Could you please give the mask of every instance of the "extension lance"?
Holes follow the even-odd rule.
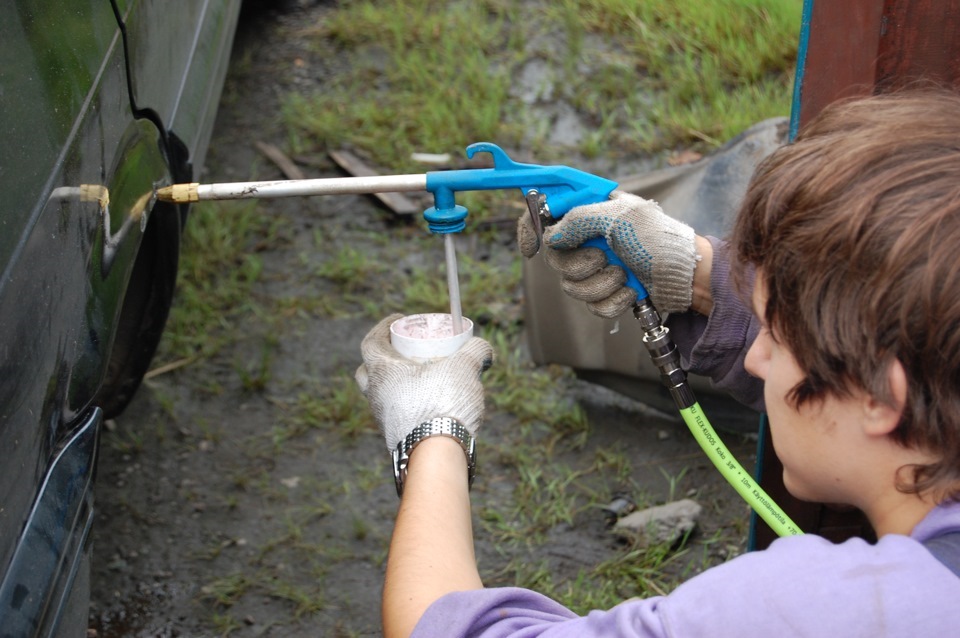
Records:
[[[404,175],[207,184],[177,184],[157,189],[159,200],[180,203],[223,199],[270,198],[297,196],[425,191],[434,194],[435,205],[423,213],[431,232],[445,235],[445,248],[452,315],[461,318],[455,254],[451,235],[464,229],[468,210],[454,201],[457,192],[519,188],[524,195],[539,243],[542,239],[543,226],[557,221],[576,206],[606,201],[617,186],[615,182],[565,166],[545,166],[515,162],[499,147],[490,143],[476,143],[467,147],[466,154],[471,160],[477,152],[488,152],[493,158],[494,168],[465,169]],[[638,294],[633,312],[644,330],[643,342],[690,431],[715,466],[735,490],[779,536],[802,533],[736,460],[703,414],[680,364],[679,354],[642,284],[614,253],[604,238],[593,238],[584,244],[602,249],[610,263],[621,267],[627,275],[627,285]]]

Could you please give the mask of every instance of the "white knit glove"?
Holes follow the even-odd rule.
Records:
[[[478,337],[473,337],[453,355],[434,361],[417,363],[400,355],[391,345],[389,330],[391,323],[403,316],[395,313],[377,324],[362,341],[361,348],[364,363],[358,368],[355,377],[360,388],[369,401],[374,417],[385,437],[388,450],[392,451],[416,426],[435,417],[451,417],[465,427],[471,434],[475,434],[483,419],[484,409],[484,390],[480,380],[480,374],[492,364],[493,350],[489,343]]]
[[[604,237],[613,251],[637,277],[647,290],[655,306],[663,313],[687,311],[692,301],[692,283],[696,263],[695,234],[692,228],[664,214],[657,203],[622,191],[614,191],[608,201],[574,208],[555,224],[544,229],[543,240],[548,249],[545,253],[547,263],[561,274],[563,291],[573,298],[586,302],[589,309],[599,316],[613,318],[630,308],[636,299],[636,292],[625,286],[626,276],[620,267],[609,265],[603,251],[594,247],[580,248],[590,238]],[[522,254],[531,258],[536,252],[536,236],[528,216],[522,215],[518,224],[518,244]]]

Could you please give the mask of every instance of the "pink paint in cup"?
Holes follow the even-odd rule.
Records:
[[[465,344],[473,335],[473,324],[471,320],[464,317],[462,321],[462,332],[454,334],[452,315],[440,313],[427,313],[406,316],[394,321],[390,327],[391,344],[402,355],[415,361],[422,362],[449,356]]]

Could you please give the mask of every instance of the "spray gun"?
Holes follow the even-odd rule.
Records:
[[[177,184],[157,190],[159,200],[186,203],[206,200],[394,192],[427,191],[434,195],[434,205],[423,212],[430,231],[444,236],[451,309],[456,334],[460,332],[462,318],[453,234],[464,230],[468,210],[454,201],[457,192],[518,188],[523,193],[540,246],[544,226],[554,223],[576,206],[606,201],[617,186],[615,182],[567,166],[545,166],[515,162],[499,147],[490,143],[475,143],[466,148],[467,157],[472,159],[477,153],[486,152],[492,156],[494,168],[436,171],[423,174],[211,184]],[[627,276],[627,285],[638,293],[633,311],[644,332],[643,342],[690,431],[723,476],[769,526],[782,536],[802,533],[733,457],[703,414],[682,368],[678,351],[643,285],[611,249],[604,238],[594,238],[584,244],[602,249],[610,263],[621,267]]]

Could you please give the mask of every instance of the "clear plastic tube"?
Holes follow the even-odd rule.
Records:
[[[444,241],[446,261],[446,266],[451,312],[454,334],[459,335],[463,330],[462,310],[455,248],[453,238],[453,233],[446,233],[444,236]]]

